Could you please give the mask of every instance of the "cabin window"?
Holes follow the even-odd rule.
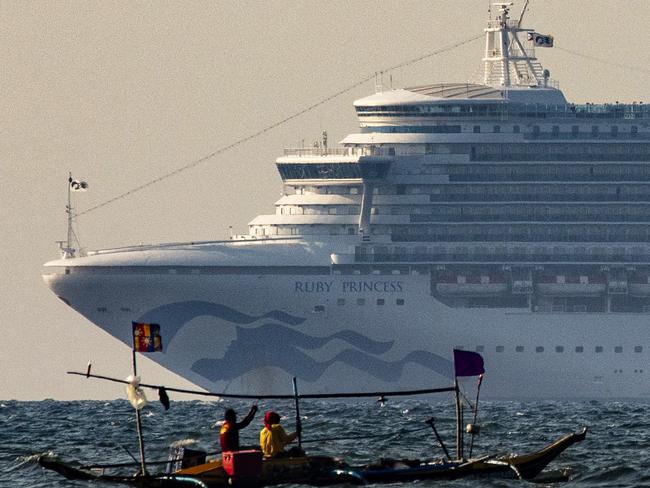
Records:
[[[361,306],[365,305],[365,298],[358,298],[356,301],[357,305]]]
[[[577,125],[573,125],[571,131],[572,137],[577,138],[579,134],[579,126]]]
[[[504,346],[500,345],[498,346],[496,346],[496,351],[497,353],[501,353],[504,352]]]
[[[601,346],[596,346],[595,348],[595,352],[598,353],[602,353],[603,351],[603,347]]]
[[[544,351],[544,347],[542,346],[537,346],[535,350],[538,353],[543,353]]]
[[[484,351],[484,347],[483,345],[479,345],[477,346],[476,347],[476,352],[482,352]]]
[[[516,134],[520,133],[520,126],[518,125],[514,125],[513,128],[513,133],[518,133]]]
[[[524,346],[516,346],[515,349],[515,351],[519,353],[524,352]]]
[[[555,125],[553,126],[552,127],[552,137],[554,138],[558,138],[559,136],[559,126]]]
[[[555,349],[556,353],[563,353],[564,351],[564,347],[562,346],[556,346]]]
[[[495,125],[494,128],[494,133],[499,133],[501,132],[501,128],[500,125]]]
[[[638,126],[632,126],[630,132],[632,137],[636,137],[638,134]]]
[[[584,351],[584,347],[582,346],[576,346],[575,348],[575,352],[578,353],[583,353]]]
[[[314,312],[324,312],[325,310],[325,306],[323,305],[317,305],[315,306],[314,307]]]
[[[481,131],[481,126],[479,125],[475,125],[473,128],[473,133],[480,133]]]
[[[400,306],[404,305],[405,302],[404,299],[396,299],[396,305]]]
[[[377,299],[377,304],[378,306],[382,306],[385,305],[385,299]]]
[[[622,353],[623,351],[623,347],[621,346],[615,346],[614,351],[616,353]]]
[[[637,353],[642,353],[643,351],[643,347],[641,346],[635,346],[634,348],[634,352]]]
[[[345,299],[341,298],[337,299],[337,305],[340,306],[344,306],[345,304]]]

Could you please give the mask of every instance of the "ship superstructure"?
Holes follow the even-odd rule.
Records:
[[[570,104],[535,56],[535,47],[553,42],[509,17],[510,4],[502,3],[487,28],[482,74],[477,82],[437,84],[382,91],[354,102],[361,130],[344,138],[341,147],[329,147],[326,139],[314,147],[289,149],[276,161],[284,194],[275,204],[275,214],[257,216],[249,225],[250,235],[222,242],[142,246],[98,252],[48,263],[56,272],[44,276],[56,294],[101,327],[128,344],[131,320],[157,321],[170,340],[168,351],[155,360],[206,388],[264,392],[290,375],[302,378],[314,392],[346,388],[427,385],[451,374],[450,354],[453,347],[481,351],[501,379],[487,384],[488,394],[501,397],[646,396],[650,334],[646,326],[650,305],[650,108],[642,104]]]

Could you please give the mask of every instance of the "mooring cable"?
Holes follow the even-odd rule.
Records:
[[[454,49],[482,38],[482,34],[444,47],[384,69],[357,81],[350,85],[290,115],[255,132],[217,149],[211,153],[188,163],[172,171],[124,192],[76,214],[79,217],[99,209],[147,188],[169,178],[191,169],[216,156],[256,138],[299,117],[332,100],[349,92],[375,78],[376,74],[391,71],[417,63],[434,56]]]

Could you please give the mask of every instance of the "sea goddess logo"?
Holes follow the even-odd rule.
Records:
[[[352,280],[335,283],[334,281],[294,281],[293,292],[298,293],[364,293],[368,292],[385,293],[399,293],[404,291],[403,281],[387,280]]]

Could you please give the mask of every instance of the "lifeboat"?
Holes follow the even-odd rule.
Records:
[[[497,273],[475,274],[466,274],[458,273],[441,276],[435,279],[435,290],[442,296],[489,296],[506,294],[509,290],[508,282],[505,275]]]
[[[555,274],[537,276],[535,285],[537,292],[542,295],[557,296],[600,296],[607,292],[607,283],[604,276],[591,274],[577,275],[572,275]]]

